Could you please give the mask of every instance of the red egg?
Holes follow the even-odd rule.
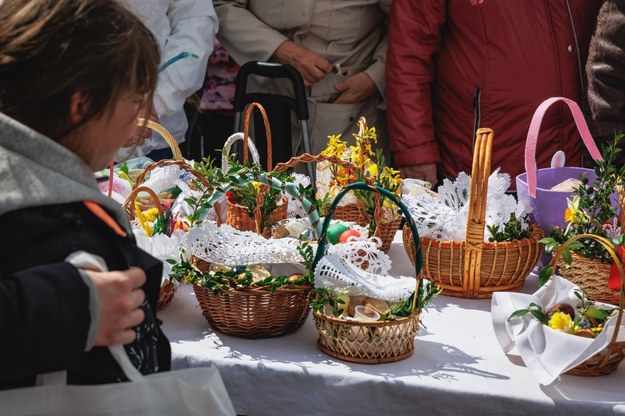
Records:
[[[339,242],[343,243],[347,241],[348,238],[353,236],[357,238],[361,236],[361,235],[358,231],[354,230],[346,230],[341,234],[339,238]]]

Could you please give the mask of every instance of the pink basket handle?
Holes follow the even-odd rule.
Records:
[[[578,130],[585,145],[594,160],[599,161],[603,159],[594,141],[580,109],[576,102],[567,98],[561,97],[552,97],[542,102],[536,110],[531,121],[527,136],[525,150],[525,167],[527,175],[528,191],[530,198],[536,198],[536,192],[537,182],[536,173],[537,169],[536,162],[536,149],[538,136],[544,115],[548,108],[553,104],[559,101],[565,102],[570,110]]]

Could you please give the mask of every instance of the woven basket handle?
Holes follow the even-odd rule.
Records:
[[[293,157],[286,162],[279,163],[274,167],[273,172],[281,172],[285,171],[290,168],[293,168],[297,165],[301,163],[322,162],[329,162],[336,165],[339,165],[354,171],[355,172],[358,170],[357,167],[350,162],[340,159],[334,156],[328,156],[321,154],[316,155],[312,155],[307,153],[304,153],[299,156]]]
[[[160,200],[158,196],[151,188],[144,186],[140,186],[133,189],[128,195],[125,200],[123,204],[123,208],[128,214],[131,220],[135,218],[134,203],[140,192],[144,192],[150,195],[155,204],[160,216],[164,214],[162,206]]]
[[[267,171],[271,171],[273,166],[272,161],[272,139],[270,126],[267,114],[263,106],[257,102],[252,102],[247,107],[244,118],[244,137],[246,138],[243,142],[243,148],[244,164],[247,163],[247,157],[249,134],[249,125],[254,107],[258,109],[262,116],[266,132],[267,156]]]
[[[168,130],[167,130],[162,126],[154,121],[142,118],[137,118],[137,125],[143,127],[147,127],[156,132],[160,134],[172,150],[174,160],[184,160],[180,149],[175,139]]]
[[[229,155],[232,147],[234,143],[240,140],[246,142],[249,147],[249,151],[252,156],[252,159],[255,164],[260,164],[260,158],[257,149],[254,144],[254,142],[249,139],[249,137],[245,136],[244,133],[235,133],[228,138],[224,145],[224,151],[225,155]],[[230,168],[227,157],[222,157],[222,172],[227,173]],[[247,160],[244,161],[247,162]]]
[[[418,231],[415,223],[406,207],[394,194],[383,188],[375,185],[369,185],[363,182],[357,182],[345,186],[341,192],[335,198],[327,212],[322,226],[320,235],[318,237],[318,245],[313,264],[313,271],[326,252],[327,242],[326,234],[335,211],[341,199],[352,190],[361,190],[375,192],[388,198],[401,210],[412,233],[413,240],[415,245],[416,257],[414,262],[416,281],[413,304],[413,313],[414,315],[416,305],[423,294],[423,279],[419,277],[419,273],[423,265],[422,253]],[[416,311],[420,312],[420,308]]]
[[[624,303],[625,303],[625,272],[623,266],[623,261],[617,253],[613,244],[607,239],[601,236],[590,234],[579,234],[569,239],[563,244],[559,248],[554,255],[550,264],[552,267],[552,276],[555,271],[555,265],[556,265],[565,248],[574,242],[583,239],[590,239],[594,240],[603,246],[608,252],[612,258],[616,266],[621,277],[619,304],[619,310],[615,329],[610,343],[616,343],[622,319]],[[602,362],[602,365],[606,363],[610,357],[607,353]]]
[[[158,167],[175,165],[189,172],[195,176],[205,187],[210,187],[210,185],[206,178],[199,172],[195,169],[183,161],[175,160],[160,160],[162,161],[155,162],[147,166],[138,176],[134,186],[135,188],[139,186],[145,179],[147,173],[153,170]]]
[[[528,192],[530,198],[536,198],[536,189],[537,185],[536,172],[537,168],[536,163],[536,147],[542,121],[545,114],[549,107],[555,103],[561,101],[565,103],[570,110],[578,130],[585,145],[594,160],[599,161],[603,159],[594,141],[580,109],[576,102],[567,98],[561,97],[553,97],[544,101],[539,105],[534,114],[531,121],[527,136],[525,148],[525,169],[527,174]]]

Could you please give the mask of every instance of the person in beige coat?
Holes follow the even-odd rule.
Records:
[[[353,142],[353,135],[357,130],[356,124],[360,116],[366,116],[369,126],[376,126],[381,146],[386,140],[384,102],[385,81],[384,76],[387,25],[392,0],[343,0],[339,2],[328,0],[215,0],[214,5],[219,19],[220,27],[217,37],[234,60],[241,65],[249,61],[273,61],[294,66],[302,75],[306,85],[310,118],[308,129],[312,154],[320,153],[326,146],[328,135],[343,133],[343,139]],[[248,90],[291,95],[288,80],[259,79],[249,83]],[[298,123],[293,121],[293,154],[302,153],[302,146],[296,139],[301,136]]]

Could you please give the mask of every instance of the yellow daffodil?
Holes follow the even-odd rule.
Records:
[[[567,208],[564,214],[565,221],[571,223],[575,223],[584,222],[589,220],[588,214],[582,209],[580,209],[580,199],[579,195],[575,195],[572,200],[567,198]]]
[[[343,154],[347,149],[347,143],[341,140],[341,134],[336,135],[332,135],[328,136],[328,144],[325,150],[322,151],[322,154],[326,156],[334,156],[340,158],[344,155]]]
[[[561,312],[555,312],[550,318],[548,323],[550,328],[563,332],[567,333],[571,333],[573,330],[573,321],[569,315],[565,313]]]

